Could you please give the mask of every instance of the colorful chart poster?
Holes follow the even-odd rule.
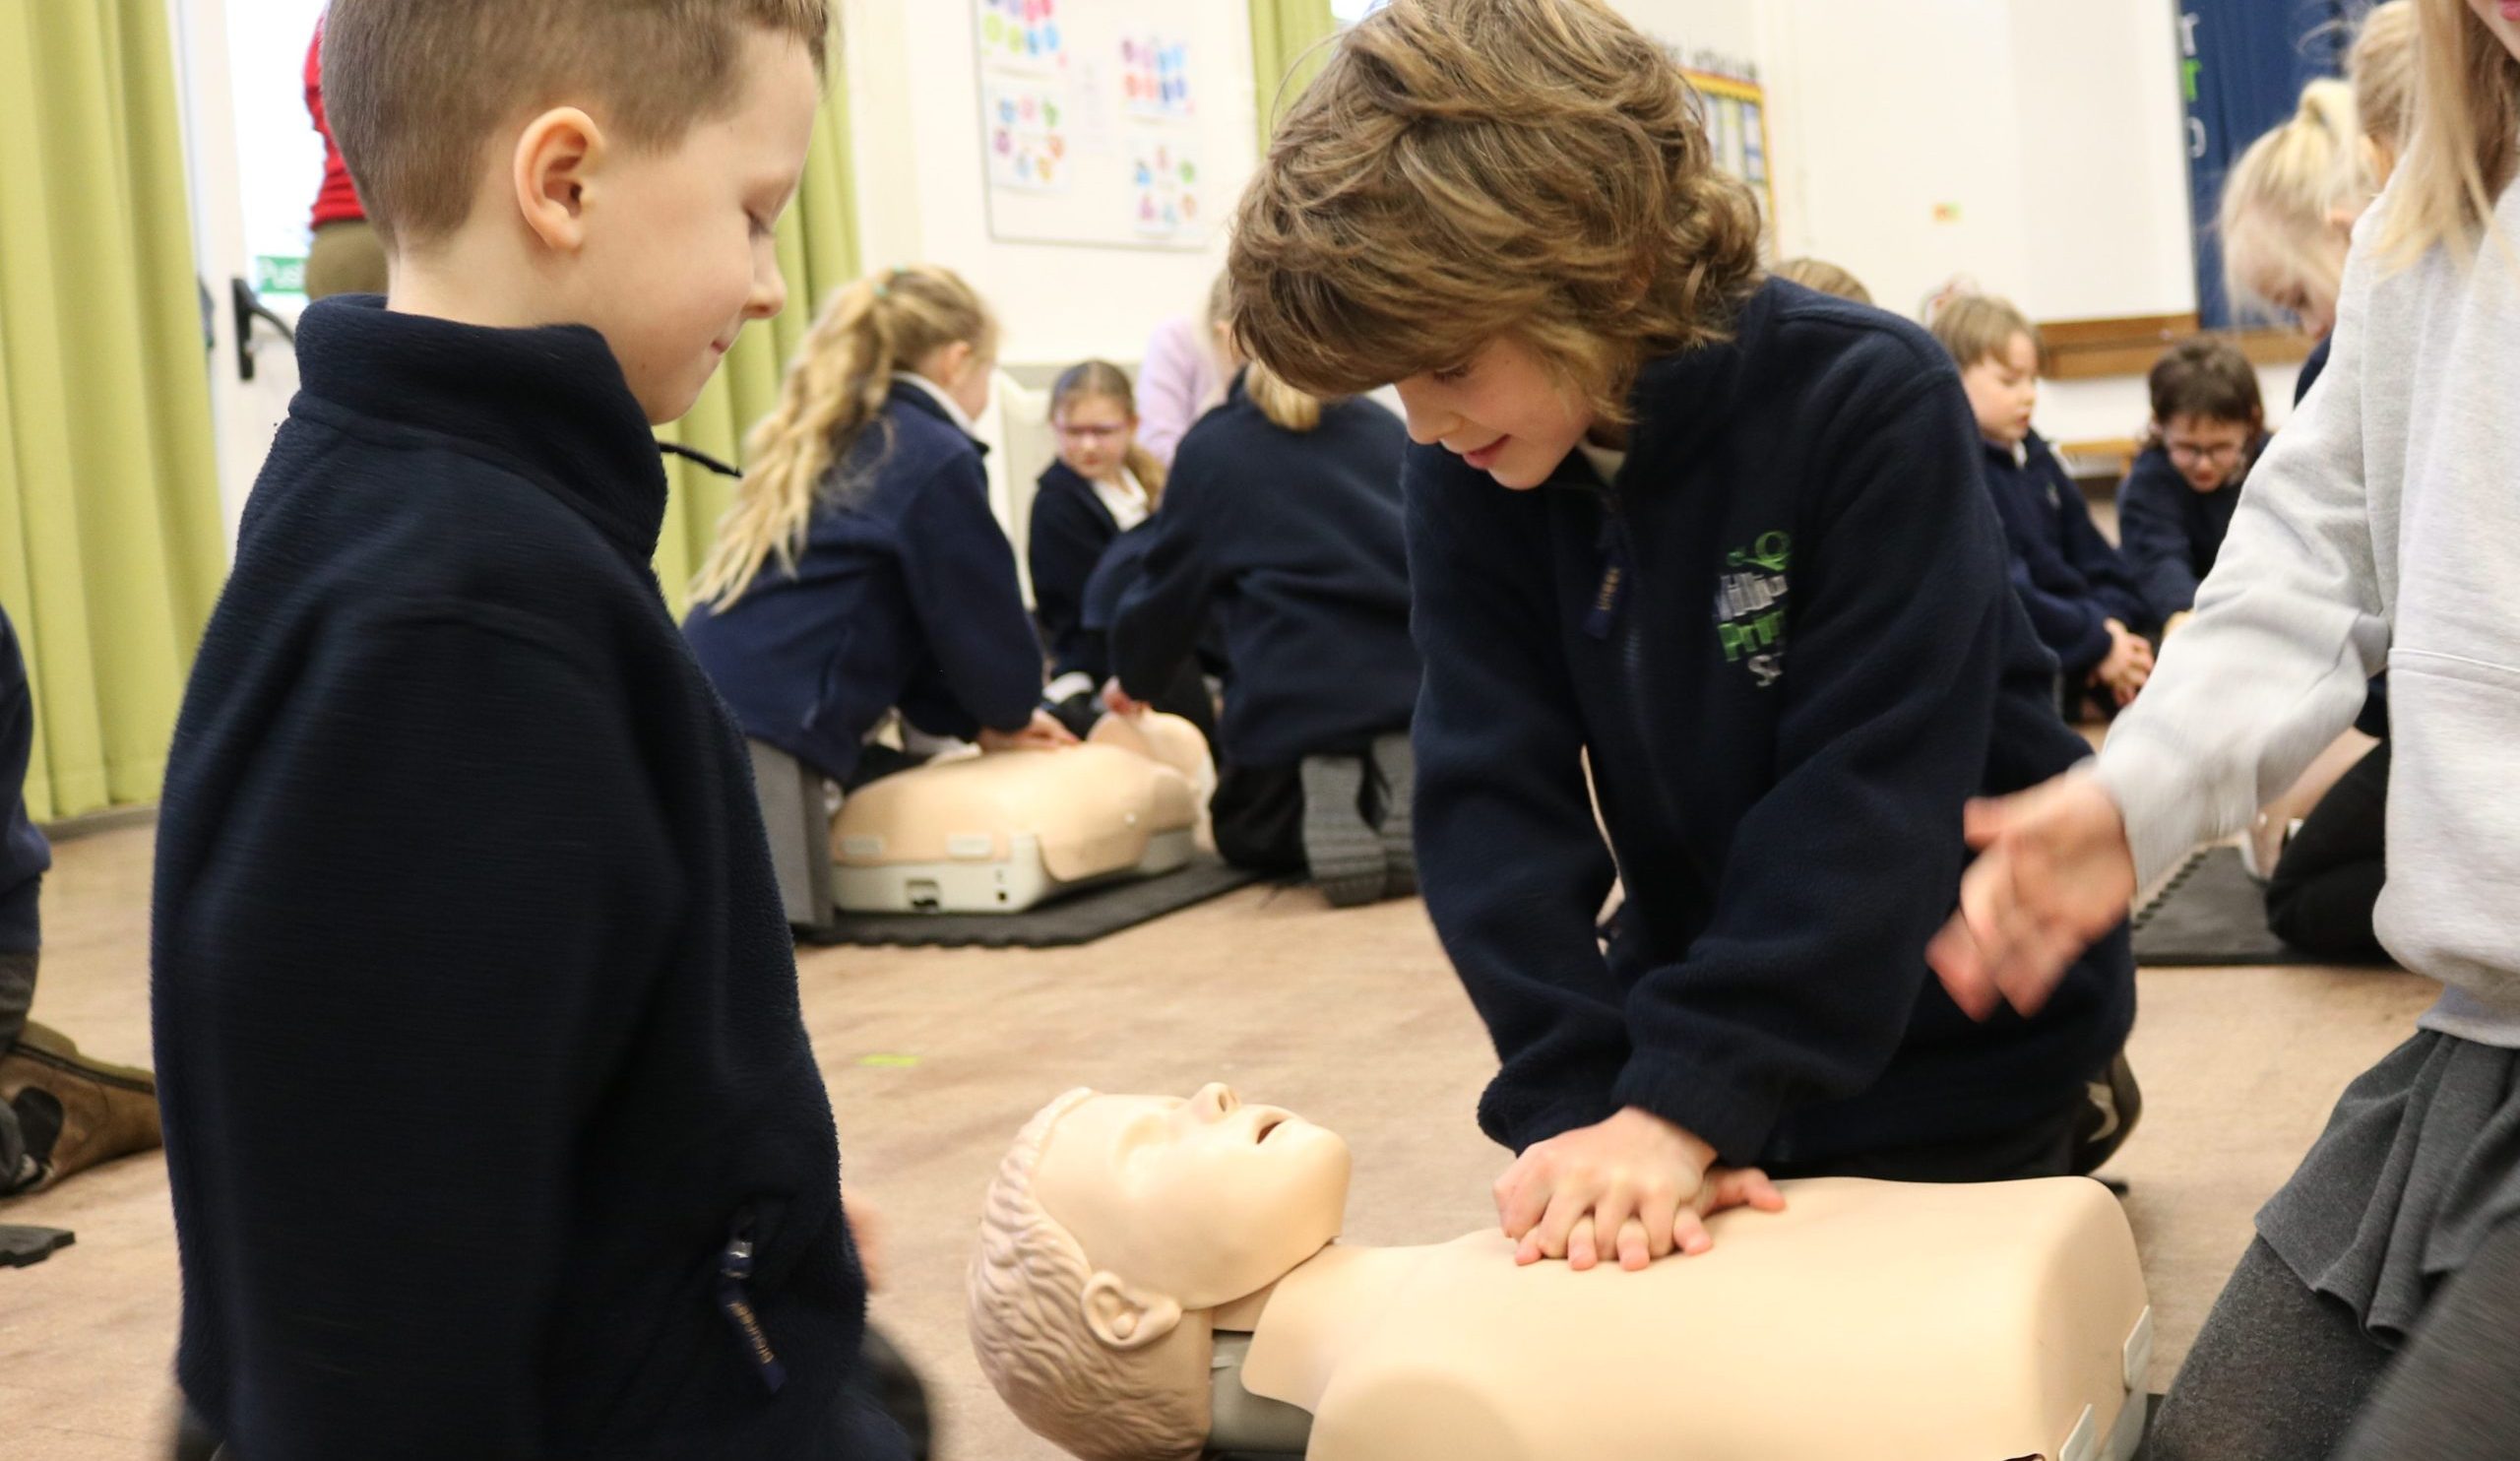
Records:
[[[989,177],[991,186],[1031,192],[1060,192],[1068,187],[1069,160],[1068,118],[1060,88],[1045,84],[992,78],[985,89],[984,102]]]
[[[1130,225],[1139,235],[1153,239],[1169,239],[1197,232],[1202,223],[1199,196],[1199,166],[1193,143],[1184,135],[1148,130],[1134,135],[1130,152]]]
[[[1061,0],[980,0],[978,38],[980,56],[984,65],[1031,70],[1055,70],[1065,58],[1065,40],[1059,12]]]
[[[1148,119],[1187,120],[1195,116],[1190,76],[1190,47],[1186,41],[1154,33],[1126,36],[1120,43],[1122,94],[1125,106],[1134,115]]]
[[[1167,251],[1202,251],[1215,238],[1220,203],[1202,176],[1206,153],[1248,135],[1233,109],[1201,102],[1231,95],[1228,81],[1209,69],[1231,60],[1248,24],[1237,8],[1186,0],[969,0],[976,102],[982,161],[979,179],[991,237],[1002,241]]]

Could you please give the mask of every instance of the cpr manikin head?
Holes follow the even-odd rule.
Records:
[[[1197,1456],[1209,1435],[1210,1310],[1267,1288],[1333,1240],[1342,1226],[1350,1173],[1350,1156],[1342,1138],[1277,1108],[1242,1105],[1228,1087],[1211,1084],[1185,1100],[1071,1091],[1046,1106],[1020,1134],[989,1190],[969,1284],[969,1323],[980,1366],[1009,1407],[1033,1429],[1087,1461]]]

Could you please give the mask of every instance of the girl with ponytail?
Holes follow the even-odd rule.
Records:
[[[843,785],[857,786],[906,761],[864,741],[894,709],[930,735],[978,740],[985,750],[1063,743],[1073,738],[1039,709],[1042,664],[1009,543],[992,514],[973,419],[987,408],[998,327],[977,293],[948,269],[918,265],[870,275],[837,294],[808,333],[773,412],[746,440],[748,470],[693,589],[696,605],[684,627],[696,654],[749,735],[782,747]]]
[[[2219,219],[2227,291],[2234,301],[2292,316],[2313,339],[2324,339],[2332,328],[2352,224],[2376,191],[2362,143],[2353,88],[2343,81],[2321,77],[2304,87],[2295,115],[2253,141],[2225,179]]]

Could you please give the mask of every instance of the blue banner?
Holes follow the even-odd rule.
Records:
[[[2234,322],[2224,286],[2220,240],[2215,228],[2225,174],[2251,143],[2295,112],[2302,86],[2316,77],[2340,75],[2354,26],[2372,0],[2172,0],[2176,5],[2181,88],[2185,117],[2199,317],[2204,328],[2229,328]]]

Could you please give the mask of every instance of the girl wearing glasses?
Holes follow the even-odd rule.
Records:
[[[1139,420],[1130,380],[1118,366],[1090,359],[1066,370],[1053,384],[1049,418],[1056,438],[1058,457],[1040,476],[1031,512],[1028,553],[1038,621],[1059,677],[1081,673],[1097,689],[1109,673],[1106,655],[1082,624],[1086,586],[1113,540],[1151,517],[1166,485],[1166,468],[1137,439]]]

